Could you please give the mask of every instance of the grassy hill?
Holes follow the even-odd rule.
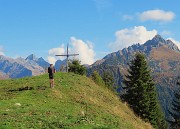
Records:
[[[119,98],[112,92],[105,87],[96,85],[92,80],[84,76],[76,75],[72,73],[56,73],[55,80],[55,88],[53,89],[49,88],[49,82],[47,74],[39,76],[19,79],[7,80],[0,80],[0,128],[6,129],[15,128],[21,129],[30,128],[39,128],[54,129],[58,128],[87,129],[148,129],[153,129],[149,124],[144,122],[133,114],[133,113],[126,105],[119,101]]]

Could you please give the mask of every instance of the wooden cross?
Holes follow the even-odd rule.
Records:
[[[68,72],[68,60],[70,56],[76,56],[80,54],[69,54],[69,52],[68,48],[69,44],[67,44],[67,54],[59,55],[55,55],[58,56],[66,56],[66,60],[67,58],[66,63],[66,72]]]

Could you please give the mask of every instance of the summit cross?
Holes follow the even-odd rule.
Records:
[[[68,61],[70,56],[76,56],[80,54],[69,54],[69,48],[68,50],[69,44],[67,44],[67,54],[57,55],[55,56],[66,56],[66,72],[68,72]]]

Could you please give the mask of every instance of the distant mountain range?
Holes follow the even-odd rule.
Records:
[[[118,85],[119,87],[118,91],[120,92],[122,91],[123,81],[123,76],[127,74],[127,70],[129,62],[134,58],[135,53],[140,52],[145,54],[153,76],[156,83],[157,90],[159,99],[164,110],[166,114],[166,117],[170,117],[167,111],[169,107],[170,102],[172,98],[172,94],[173,90],[175,90],[177,86],[176,83],[177,77],[180,76],[180,51],[176,45],[170,40],[166,40],[161,37],[160,35],[156,35],[152,40],[149,40],[143,44],[142,45],[138,43],[113,53],[111,53],[106,56],[102,59],[95,62],[88,70],[88,75],[90,75],[93,71],[97,71],[102,75],[103,72],[111,72],[114,77],[115,81],[115,85]]]
[[[2,74],[1,75],[5,78],[20,78],[28,76],[34,76],[39,75],[45,72],[45,67],[49,66],[49,63],[44,60],[45,59],[39,58],[34,58],[36,57],[32,54],[25,59],[20,57],[16,59],[11,58],[4,56],[0,56],[0,70]]]
[[[25,59],[20,57],[15,59],[9,57],[3,56],[1,54],[0,59],[0,80],[4,79],[13,78],[20,78],[30,76],[34,76],[42,74],[46,72],[47,66],[48,68],[50,64],[42,58],[43,57],[37,58],[33,53],[26,58]],[[66,64],[66,60],[60,61],[62,60],[57,60],[55,64],[55,67],[58,72],[61,68],[62,72],[64,69],[62,69],[61,66]]]

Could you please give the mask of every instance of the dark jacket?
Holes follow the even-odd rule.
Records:
[[[56,71],[54,67],[48,67],[48,73],[51,75],[55,73]]]

